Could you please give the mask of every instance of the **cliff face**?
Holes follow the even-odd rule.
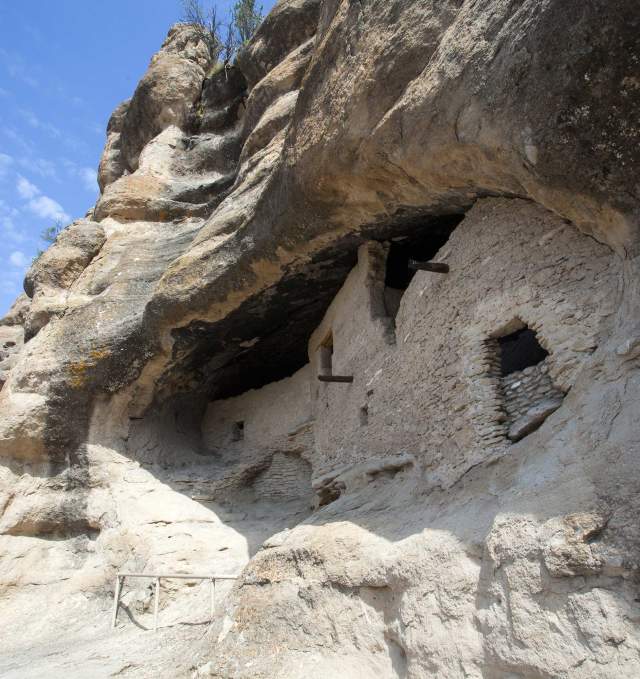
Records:
[[[24,295],[0,324],[0,518],[2,615],[12,621],[8,670],[22,672],[27,662],[49,672],[48,661],[20,643],[20,634],[47,596],[70,622],[44,631],[53,610],[33,630],[61,650],[80,637],[116,658],[96,672],[126,668],[134,649],[105,636],[109,589],[116,571],[242,573],[205,639],[167,637],[158,665],[133,662],[136,676],[180,675],[202,664],[201,674],[223,677],[634,677],[639,675],[637,488],[638,321],[640,36],[635,3],[485,0],[280,0],[231,68],[217,72],[194,28],[175,26],[134,92],[112,115],[99,171],[100,198],[87,217],[67,227],[27,273]],[[183,622],[207,595],[204,587],[172,588],[162,601],[165,624]],[[526,336],[537,345],[538,357],[508,369],[504,356]],[[126,602],[130,615],[147,620],[150,597],[142,584]],[[447,262],[448,275],[409,270],[408,259]],[[80,647],[60,671],[67,674],[87,657]],[[317,375],[351,377],[351,383],[319,383]],[[94,622],[91,634],[79,630],[78,611]]]

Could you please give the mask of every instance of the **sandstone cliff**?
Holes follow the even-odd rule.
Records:
[[[637,404],[640,398],[639,196],[640,22],[635,1],[280,0],[230,69],[216,70],[198,33],[188,26],[174,26],[131,97],[113,112],[99,169],[100,198],[84,219],[69,225],[27,273],[24,293],[0,324],[0,614],[7,624],[4,676],[94,676],[337,677],[630,678],[640,675]],[[208,584],[165,585],[159,634],[140,632],[131,621],[109,632],[109,606],[114,577],[120,571],[239,574],[238,582],[221,587],[213,623],[203,629],[179,626],[207,620]],[[152,605],[149,587],[136,582],[125,595],[124,608],[135,623],[148,627]],[[504,365],[505,346],[525,334],[535,341],[540,357],[512,370]],[[407,258],[447,263],[449,274],[408,273]],[[322,374],[353,378],[350,383],[319,383]]]

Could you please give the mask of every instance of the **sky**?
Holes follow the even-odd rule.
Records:
[[[110,114],[119,103],[132,95],[152,56],[160,47],[171,25],[181,18],[181,0],[30,0],[26,2],[0,0],[0,317],[6,312],[21,291],[25,272],[40,249],[45,247],[41,237],[43,230],[58,223],[65,225],[84,215],[97,199],[96,171],[104,144],[106,127]],[[221,0],[216,3],[225,17],[233,0]],[[265,14],[275,0],[262,0]]]

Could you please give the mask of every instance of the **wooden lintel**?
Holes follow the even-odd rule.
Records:
[[[348,376],[326,375],[318,375],[319,381],[324,382],[347,383],[352,383],[354,380],[353,376]]]
[[[422,262],[414,260],[409,260],[409,267],[416,270],[420,270],[444,274],[449,273],[450,269],[449,265],[445,263],[429,262]]]

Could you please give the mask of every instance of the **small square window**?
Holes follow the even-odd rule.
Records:
[[[244,421],[238,421],[233,424],[232,433],[232,441],[242,441],[244,438]]]

